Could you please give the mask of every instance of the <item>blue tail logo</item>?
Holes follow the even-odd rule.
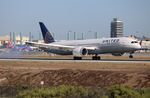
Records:
[[[45,23],[40,22],[39,23],[43,37],[45,43],[50,43],[55,42],[53,37],[44,24]]]

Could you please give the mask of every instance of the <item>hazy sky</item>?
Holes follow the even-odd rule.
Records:
[[[81,33],[84,33],[84,37],[87,38],[94,38],[94,32],[98,32],[98,37],[109,37],[110,35],[110,23],[113,19],[113,18],[117,17],[124,22],[124,35],[136,35],[141,36],[145,35],[150,37],[150,0],[0,0],[0,35],[5,35],[10,33],[8,32],[20,32],[24,33],[21,35],[28,35],[30,31],[36,37],[38,37],[40,30],[38,23],[40,21],[44,22],[47,27],[48,27],[49,31],[53,32],[57,40],[63,39],[67,39],[67,33],[68,31],[72,31],[70,37],[72,40],[73,38],[73,32],[76,32],[78,38],[81,38]]]

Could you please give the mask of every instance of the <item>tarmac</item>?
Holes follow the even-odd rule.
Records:
[[[29,62],[29,61],[44,62],[88,62],[86,63],[90,62],[101,63],[101,62],[116,63],[150,63],[150,60],[138,60],[140,59],[136,60],[131,60],[133,59],[127,60],[123,60],[117,59],[119,60],[114,59],[116,60],[112,59],[108,59],[96,60],[85,59],[83,60],[79,60],[65,59],[55,59],[41,58],[0,58],[0,61],[19,61],[17,62],[21,61],[25,61]]]
[[[25,61],[30,62],[28,61],[44,62],[94,62],[99,63],[103,62],[116,63],[150,63],[150,52],[146,53],[135,53],[132,55],[136,58],[132,58],[130,59],[128,58],[129,54],[124,54],[123,56],[119,57],[117,57],[109,55],[105,54],[107,55],[99,55],[103,58],[100,60],[93,60],[92,61],[91,56],[83,57],[83,60],[73,60],[73,57],[71,56],[60,56],[54,55],[54,56],[50,54],[43,54],[43,52],[27,52],[11,51],[7,51],[5,52],[1,52],[0,55],[0,61]]]

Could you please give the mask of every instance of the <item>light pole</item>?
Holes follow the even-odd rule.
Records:
[[[12,35],[10,31],[10,42],[12,42]]]
[[[67,40],[70,40],[70,33],[73,31],[69,30],[67,34]]]
[[[32,39],[32,36],[30,31],[29,33],[29,41],[33,40]]]
[[[16,45],[16,39],[15,32],[13,32],[13,44]]]
[[[20,45],[22,45],[22,33],[20,31]]]
[[[95,32],[95,39],[97,39],[97,32]]]
[[[84,38],[84,36],[82,32],[82,41]]]
[[[74,41],[76,38],[76,32],[74,32]]]

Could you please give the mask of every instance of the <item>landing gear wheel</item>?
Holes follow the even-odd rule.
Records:
[[[129,58],[133,58],[133,55],[129,55]]]
[[[75,55],[74,60],[82,60],[82,57],[76,57]]]
[[[94,56],[93,55],[92,60],[100,60],[102,58],[99,56]]]

